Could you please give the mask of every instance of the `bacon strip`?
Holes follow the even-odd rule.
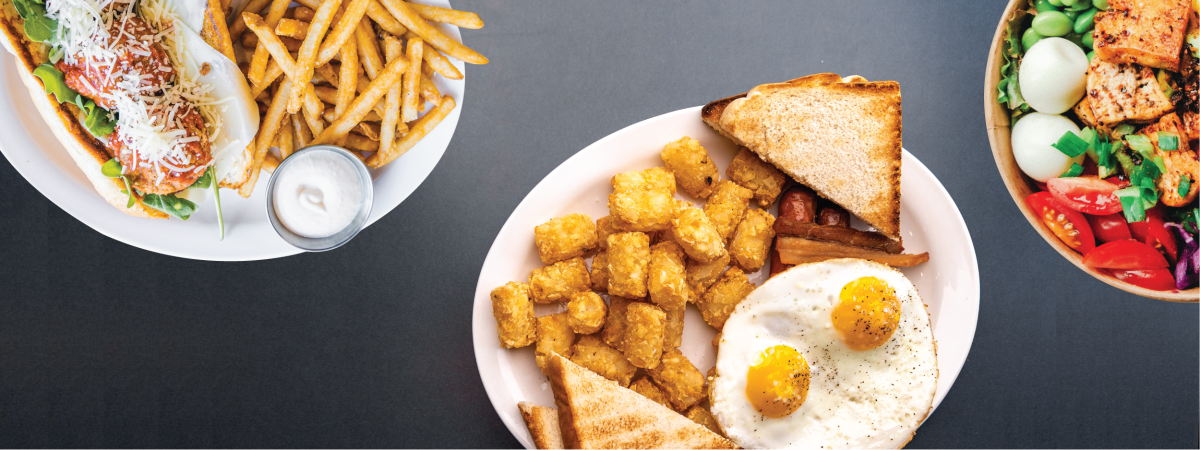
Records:
[[[847,245],[882,251],[887,253],[898,254],[903,251],[902,242],[888,238],[878,233],[859,230],[852,228],[833,225],[819,225],[815,223],[806,223],[785,219],[781,216],[774,224],[773,229],[780,235],[790,235],[801,238],[831,241]]]
[[[784,264],[801,264],[822,261],[839,258],[856,258],[869,260],[895,267],[911,267],[926,262],[929,258],[928,253],[915,254],[893,254],[878,250],[861,248],[836,242],[822,241],[789,236],[779,236],[776,242],[776,248],[779,253],[780,261]]]

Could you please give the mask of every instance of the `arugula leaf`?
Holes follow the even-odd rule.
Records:
[[[210,168],[205,171],[206,172],[188,187],[190,188],[206,189],[211,186],[212,182],[214,169],[210,167]]]
[[[109,112],[95,105],[93,101],[84,97],[66,85],[63,73],[49,63],[41,65],[34,69],[33,74],[42,80],[46,94],[53,94],[59,103],[71,103],[85,111],[88,115],[84,122],[85,127],[94,135],[98,137],[105,137],[115,131],[115,121],[110,119]]]
[[[51,40],[57,38],[57,29],[58,25],[57,21],[46,17],[46,11],[43,4],[34,0],[14,0],[14,7],[25,22],[24,27],[24,31],[27,37],[33,41],[38,42],[46,42]]]
[[[179,198],[172,194],[161,195],[149,193],[144,195],[142,202],[147,206],[186,221],[196,210],[196,205],[192,202],[188,200]]]
[[[219,240],[223,240],[224,234],[223,214],[220,202],[219,189],[219,182],[214,179],[211,183],[215,200],[217,210],[217,214],[219,230]],[[215,166],[210,170],[215,172]]]
[[[1072,132],[1068,131],[1054,144],[1051,145],[1067,156],[1074,158],[1085,153],[1088,147],[1088,143]]]
[[[1184,174],[1180,176],[1177,192],[1180,197],[1186,197],[1190,189],[1191,185],[1191,181],[1188,175]]]
[[[122,192],[128,194],[127,208],[131,208],[135,203],[135,199],[132,193],[133,191],[129,177],[124,175],[123,172],[122,166],[117,158],[112,158],[104,163],[101,167],[101,173],[105,176],[111,178],[122,178],[125,188]]]

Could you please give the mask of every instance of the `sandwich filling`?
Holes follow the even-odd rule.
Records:
[[[185,51],[181,34],[182,22],[166,7],[163,0],[147,0],[135,5],[132,0],[47,0],[45,16],[57,22],[55,37],[46,42],[54,47],[49,56],[67,86],[106,110],[108,120],[115,123],[114,131],[106,136],[108,153],[120,162],[122,175],[127,176],[135,189],[143,193],[170,194],[186,189],[203,176],[214,160],[210,143],[220,131],[220,115],[206,107],[220,103],[211,96],[214,87],[197,79],[203,73],[194,73],[182,62]]]

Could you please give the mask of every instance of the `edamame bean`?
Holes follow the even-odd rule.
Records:
[[[1046,37],[1031,28],[1026,30],[1022,37],[1022,40],[1021,40],[1024,51],[1028,52],[1031,47],[1039,41]]]
[[[1047,11],[1036,15],[1033,20],[1031,27],[1044,36],[1062,36],[1071,31],[1072,26],[1072,22],[1066,15],[1061,12],[1055,11]]]
[[[1083,33],[1094,26],[1094,18],[1098,10],[1094,8],[1092,8],[1081,14],[1075,19],[1073,30],[1078,33]]]
[[[1063,6],[1062,1],[1060,0],[1048,0],[1049,3],[1057,7],[1059,7]]]
[[[1075,4],[1069,6],[1069,9],[1075,11],[1083,11],[1088,9],[1092,7],[1092,0],[1077,0]]]
[[[1095,56],[1095,55],[1094,51],[1089,51],[1086,55],[1089,65],[1091,61],[1092,61]]]
[[[1094,42],[1094,34],[1090,30],[1084,34],[1081,40],[1081,43],[1088,48],[1093,48]]]
[[[1046,11],[1054,11],[1058,8],[1047,0],[1036,0],[1035,3],[1036,10],[1040,13]]]
[[[1077,0],[1060,0],[1060,1],[1064,7],[1065,6],[1069,7],[1075,4]]]
[[[1064,15],[1066,15],[1068,19],[1072,21],[1072,24],[1079,15],[1079,11],[1069,10],[1070,9],[1062,11]]]
[[[1108,4],[1108,0],[1093,0],[1093,3],[1094,7],[1102,11],[1107,10],[1109,6]]]

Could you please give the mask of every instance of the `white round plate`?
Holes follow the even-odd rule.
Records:
[[[490,298],[490,290],[509,281],[527,281],[530,271],[542,266],[533,239],[534,227],[556,217],[572,213],[587,213],[594,219],[607,215],[607,197],[612,191],[609,178],[618,173],[663,165],[659,154],[664,145],[687,135],[699,140],[723,173],[737,151],[736,146],[700,121],[700,106],[647,119],[603,138],[574,155],[545,177],[522,201],[499,232],[482,267],[475,294],[472,317],[474,348],[480,375],[493,406],[511,432],[527,449],[534,446],[516,404],[523,400],[546,406],[555,406],[548,379],[535,367],[533,346],[513,350],[500,348]],[[930,261],[917,267],[901,269],[918,289],[928,307],[938,347],[937,355],[940,373],[934,408],[943,400],[966,360],[975,331],[980,295],[978,267],[973,245],[964,221],[949,194],[928,169],[905,150],[902,162],[901,231],[907,253],[930,252]],[[716,361],[711,343],[716,331],[705,323],[695,306],[687,306],[681,351],[704,374]],[[565,308],[557,305],[536,305],[537,316],[555,313]],[[767,267],[749,277],[757,286],[767,279]],[[703,203],[681,192],[680,197],[699,205]],[[855,218],[855,227],[864,227]]]
[[[128,216],[107,203],[100,197],[37,112],[27,89],[17,73],[15,58],[5,51],[0,56],[0,87],[9,101],[0,103],[0,151],[25,179],[45,196],[69,214],[104,235],[136,247],[162,254],[200,260],[229,261],[262,260],[301,253],[278,236],[268,221],[264,193],[271,175],[262,173],[250,198],[242,198],[233,190],[221,189],[221,201],[225,222],[225,238],[219,241],[215,206],[211,198],[199,205],[199,210],[186,221],[176,219],[154,220]],[[449,80],[437,75],[434,81],[442,93],[455,99],[457,106],[434,130],[408,152],[390,164],[372,172],[374,180],[374,207],[365,226],[370,226],[406,199],[429,175],[444,153],[456,128],[463,106],[464,80]],[[448,36],[462,42],[457,27],[434,23]],[[447,0],[429,0],[420,2],[449,8]],[[465,74],[464,63],[451,59],[454,65]]]

